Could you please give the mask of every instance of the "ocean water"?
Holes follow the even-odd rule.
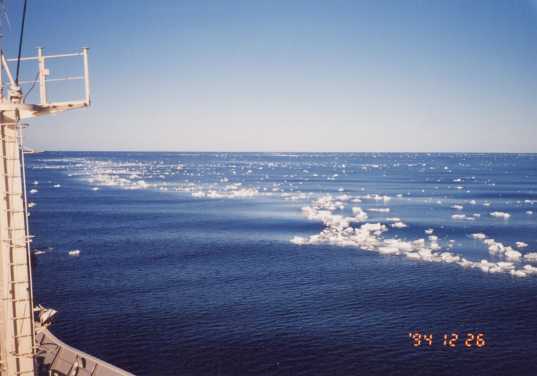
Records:
[[[532,375],[537,370],[537,154],[359,154],[217,153],[134,153],[52,152],[26,156],[28,200],[37,204],[30,209],[30,233],[36,236],[31,247],[55,247],[53,252],[38,256],[38,265],[32,270],[35,302],[59,310],[50,329],[64,342],[139,375]],[[79,257],[68,254],[79,249]]]

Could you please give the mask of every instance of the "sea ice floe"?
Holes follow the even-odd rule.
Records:
[[[213,190],[209,190],[208,194],[207,192],[207,197],[210,198],[221,198],[225,197],[224,195],[220,194]]]
[[[296,236],[289,242],[300,245],[303,244],[308,244],[308,239],[301,237]]]
[[[129,187],[127,188],[132,189],[146,189],[150,187],[150,185],[143,180],[140,180],[134,183]]]
[[[456,262],[460,261],[461,257],[459,256],[455,256],[450,252],[444,252],[440,254],[440,256],[444,262],[449,263]]]
[[[384,232],[382,231],[387,231],[387,229],[385,225],[381,225],[380,223],[366,223],[359,228],[362,230],[364,230],[370,232],[375,232],[379,231]]]
[[[407,251],[411,251],[414,249],[414,245],[411,243],[403,241],[399,239],[384,239],[384,244],[389,247],[394,247],[398,249],[399,250]]]
[[[497,243],[493,241],[492,243],[488,243],[489,246],[488,249],[490,253],[497,253],[497,252],[501,253],[505,252],[505,248],[502,243]],[[487,244],[486,242],[485,244]]]
[[[516,246],[520,248],[525,247],[529,246],[528,245],[527,243],[522,242],[518,241],[520,242],[516,242]]]
[[[537,274],[537,268],[531,269],[526,267],[517,270],[513,262],[492,262],[485,260],[478,262],[472,262],[450,252],[437,252],[443,248],[438,243],[438,237],[434,235],[429,236],[429,243],[422,239],[409,242],[398,239],[381,239],[381,235],[389,229],[380,223],[364,223],[355,228],[350,225],[354,222],[363,222],[368,220],[367,214],[362,208],[356,207],[352,208],[353,217],[347,217],[333,213],[338,207],[338,202],[329,194],[314,201],[311,205],[302,208],[303,214],[309,219],[323,222],[326,228],[318,234],[307,238],[296,236],[290,240],[293,244],[299,245],[314,244],[326,242],[342,246],[354,246],[366,251],[375,251],[382,254],[406,256],[408,259],[435,262],[456,263],[466,268],[478,268],[487,273],[509,273],[514,276],[523,277],[533,274]],[[522,254],[512,248],[497,242],[493,239],[487,239],[483,233],[473,233],[472,238],[483,240],[491,253],[498,253],[519,263]],[[537,253],[527,253],[523,258],[529,261],[537,260]],[[405,227],[404,223],[397,221],[392,227]],[[433,230],[429,229],[425,233],[432,234]],[[449,245],[453,247],[453,239]],[[465,218],[464,214],[459,216]]]
[[[305,195],[307,194],[299,193],[301,194],[299,194],[295,196],[290,197],[291,200],[293,201],[306,199],[309,197]]]
[[[359,217],[364,220],[368,218],[367,214],[359,207],[353,207],[352,210],[353,214],[357,217]]]
[[[510,214],[501,212],[494,212],[489,214],[492,216],[497,217],[509,218],[510,216]]]
[[[72,250],[74,251],[69,251],[69,255],[72,256],[79,256],[80,254],[80,250]]]
[[[521,253],[515,250],[514,251],[511,247],[507,247],[510,249],[507,249],[504,253],[505,256],[509,258],[519,258],[523,255]]]
[[[456,219],[465,219],[466,217],[466,215],[462,214],[456,214],[451,216],[453,217],[451,218]]]
[[[255,196],[259,194],[259,190],[256,188],[252,188],[248,189],[244,188],[239,190],[231,192],[228,197],[230,198],[243,197],[250,197]]]
[[[223,189],[226,191],[233,190],[237,190],[243,184],[241,183],[234,183],[236,184],[225,185],[227,186]],[[280,188],[275,188],[274,191],[280,190]]]
[[[525,265],[523,268],[525,273],[530,274],[537,274],[537,267],[534,267],[530,265]]]
[[[463,206],[459,205],[454,205],[451,207],[458,210],[462,210],[463,208]]]
[[[400,253],[399,249],[395,247],[379,247],[378,250],[379,253],[383,254],[387,254],[394,253],[396,254]]]
[[[441,248],[438,243],[434,242],[431,242],[430,247],[431,250],[440,250]]]

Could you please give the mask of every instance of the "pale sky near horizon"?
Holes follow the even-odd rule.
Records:
[[[171,151],[423,152],[537,152],[537,0],[503,1],[492,0],[308,1],[232,1],[112,0],[104,2],[65,0],[28,0],[23,56],[36,56],[35,46],[43,46],[45,55],[76,52],[88,46],[92,107],[28,120],[25,143],[30,148],[48,150]],[[2,47],[8,59],[17,55],[23,0],[4,0],[12,28],[11,32],[2,13]],[[49,96],[60,98],[63,91],[61,83],[49,84]],[[83,99],[83,92],[68,88],[72,99]],[[28,68],[21,80],[35,78],[34,68]],[[62,77],[62,72],[54,71],[51,64],[51,76]],[[81,60],[72,62],[81,68]],[[37,101],[29,96],[27,102]]]

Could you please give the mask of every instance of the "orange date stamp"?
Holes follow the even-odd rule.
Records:
[[[469,332],[466,336],[453,333],[449,334],[444,334],[443,337],[439,336],[434,338],[434,342],[436,343],[440,342],[443,346],[452,347],[456,347],[458,341],[464,341],[459,343],[459,345],[463,345],[467,347],[485,347],[485,341],[483,333],[473,334]],[[426,346],[433,346],[433,334],[408,333],[409,337],[413,340],[413,347]]]

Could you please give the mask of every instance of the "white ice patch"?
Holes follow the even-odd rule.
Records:
[[[528,274],[536,274],[537,276],[537,267],[534,267],[530,265],[525,265],[523,268],[524,272]]]
[[[291,244],[292,243],[300,245],[304,244],[308,244],[308,239],[301,237],[296,236],[291,240]]]
[[[379,223],[364,223],[356,227],[350,225],[355,222],[363,222],[368,220],[367,213],[360,207],[352,207],[352,217],[332,213],[342,206],[341,196],[334,199],[330,194],[316,200],[310,205],[302,208],[303,214],[309,219],[323,222],[326,227],[320,233],[307,238],[296,236],[290,240],[292,244],[301,245],[323,243],[328,243],[336,245],[357,247],[365,251],[373,251],[383,254],[395,256],[405,256],[410,260],[420,260],[432,262],[454,263],[466,268],[476,268],[488,273],[508,273],[514,276],[523,277],[530,275],[537,275],[537,269],[528,264],[521,269],[517,269],[513,262],[506,261],[492,262],[485,260],[473,262],[451,252],[439,252],[442,248],[438,241],[438,236],[432,235],[433,229],[424,230],[429,235],[428,242],[422,239],[409,242],[398,239],[382,239],[381,235],[388,231],[388,227]],[[521,253],[492,239],[486,239],[485,233],[473,233],[472,237],[483,241],[490,253],[498,253],[508,260],[510,259],[520,264]],[[537,252],[524,255],[524,259],[528,261],[537,260]],[[407,226],[400,220],[390,226],[399,229]],[[382,196],[374,195],[367,195],[362,198],[378,200]],[[452,217],[464,219],[465,215],[459,214]],[[454,241],[450,240],[449,248],[453,246]],[[522,242],[518,242],[517,246],[521,247]]]
[[[494,212],[489,214],[492,216],[497,217],[509,218],[510,216],[510,214],[501,212]]]
[[[512,249],[509,249],[504,252],[504,255],[509,258],[519,258],[523,255],[521,253]]]
[[[259,192],[257,188],[252,188],[248,189],[244,188],[242,189],[237,191],[233,191],[229,194],[228,198],[247,197],[251,197],[256,196],[260,193]]]
[[[353,207],[352,209],[353,215],[354,213],[355,218],[361,221],[364,221],[369,218],[368,217],[366,213],[359,207]]]
[[[378,250],[379,253],[384,254],[397,254],[399,253],[399,249],[395,247],[379,247]]]
[[[213,190],[210,190],[207,195],[208,198],[221,198],[225,197],[224,195],[220,194]]]

